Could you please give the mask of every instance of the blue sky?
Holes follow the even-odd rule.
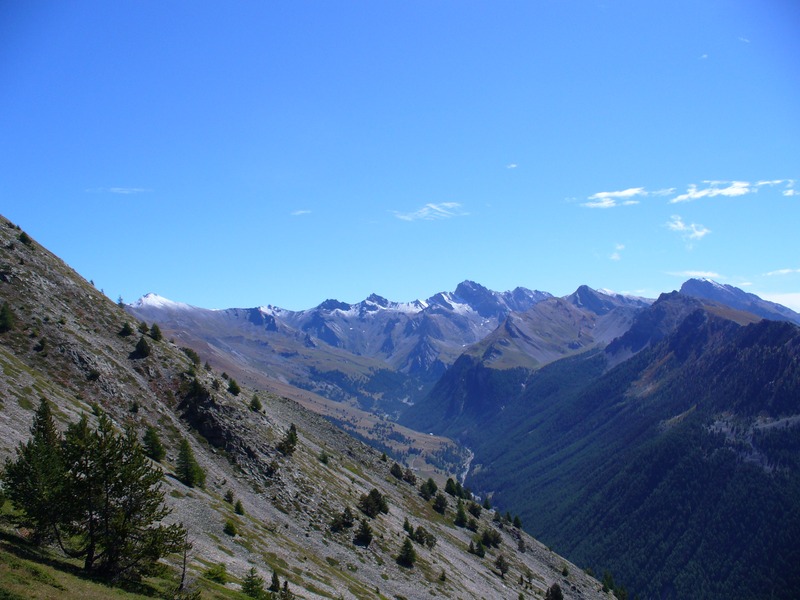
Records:
[[[291,309],[311,308],[328,297],[354,303],[374,292],[398,302],[425,298],[469,278],[498,291],[522,286],[563,296],[582,284],[650,296],[675,289],[689,276],[704,275],[800,309],[800,4],[790,0],[610,0],[275,2],[4,2],[0,7],[0,211],[112,297],[131,301],[151,291],[178,301],[211,308],[272,304]]]

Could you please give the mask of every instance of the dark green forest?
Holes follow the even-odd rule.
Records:
[[[800,592],[800,421],[793,416],[800,413],[800,329],[790,324],[765,321],[743,327],[700,310],[686,318],[669,336],[610,370],[606,353],[600,351],[565,359],[526,375],[523,392],[519,394],[520,372],[507,372],[507,380],[487,392],[487,386],[469,389],[477,374],[460,373],[461,400],[440,406],[438,416],[449,418],[431,424],[434,431],[454,435],[475,451],[474,469],[466,484],[479,494],[492,493],[495,506],[520,514],[528,532],[595,573],[609,572],[632,594],[644,598],[796,598]],[[504,371],[480,375],[481,383],[502,381]],[[474,396],[480,396],[479,409],[469,405]]]

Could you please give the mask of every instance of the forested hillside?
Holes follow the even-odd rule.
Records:
[[[800,463],[800,328],[788,323],[762,321],[746,325],[721,316],[717,306],[689,311],[666,335],[611,369],[613,353],[600,351],[558,361],[529,375],[520,393],[520,373],[480,375],[481,368],[465,369],[456,380],[465,382],[459,403],[447,392],[430,399],[440,417],[427,424],[456,437],[473,449],[476,457],[467,484],[481,493],[492,493],[497,505],[520,514],[529,531],[598,573],[608,570],[640,597],[793,598],[800,588]],[[652,311],[671,316],[684,312],[685,300],[676,293],[657,302]],[[475,379],[501,383],[487,389],[469,384]],[[442,413],[441,397],[450,397],[449,407]],[[642,327],[633,329],[631,335],[641,336]]]

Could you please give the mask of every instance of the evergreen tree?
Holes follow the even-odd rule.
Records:
[[[522,525],[519,515],[517,515],[514,517],[513,524],[515,528],[521,529]]]
[[[273,570],[271,581],[271,583],[268,589],[272,592],[280,592],[281,587],[279,578],[276,571]]]
[[[433,479],[430,478],[420,486],[420,494],[426,501],[431,499],[438,491],[438,487]]]
[[[503,554],[499,554],[496,559],[494,564],[501,574],[502,579],[508,571],[510,566],[507,560]]]
[[[0,333],[4,333],[11,330],[13,328],[15,321],[15,317],[8,303],[9,302],[4,302],[0,308]]]
[[[260,600],[264,599],[266,595],[264,588],[264,579],[258,575],[255,567],[251,567],[248,573],[245,577],[242,583],[241,590],[246,596]]]
[[[295,451],[298,439],[296,426],[292,423],[286,435],[277,446],[277,449],[283,454],[290,457]]]
[[[155,341],[160,341],[163,339],[163,335],[158,325],[154,323],[150,329],[150,337]]]
[[[182,525],[156,525],[171,512],[164,504],[164,493],[160,486],[164,474],[148,460],[133,428],[128,428],[123,436],[116,433],[110,419],[101,412],[96,430],[90,430],[86,416],[68,428],[64,444],[64,455],[67,471],[63,489],[66,509],[64,530],[70,535],[71,555],[84,557],[84,569],[112,578],[134,573],[148,573],[162,556],[181,550],[185,546],[186,532]]]
[[[161,441],[156,429],[152,426],[148,426],[143,437],[143,445],[145,453],[149,458],[157,462],[161,462],[166,457],[166,451]]]
[[[402,479],[403,477],[403,470],[401,466],[396,462],[395,461],[390,469],[390,472],[394,477],[398,479]]]
[[[396,560],[399,565],[409,568],[412,568],[416,560],[416,552],[409,538],[405,538],[399,554]]]
[[[56,429],[49,403],[43,397],[34,417],[31,429],[31,438],[27,443],[18,445],[16,461],[6,459],[2,482],[7,497],[23,513],[19,520],[21,524],[33,529],[35,542],[43,542],[54,534],[60,519],[63,480],[66,474],[61,448],[62,439]]]
[[[235,396],[237,396],[241,393],[241,389],[237,382],[231,377],[228,384],[228,392]]]
[[[563,600],[563,593],[558,583],[553,583],[548,589],[545,596],[545,600]]]
[[[143,322],[140,322],[137,328],[139,332],[143,335],[144,335],[148,334],[149,328],[146,322],[142,321]]]
[[[133,335],[134,331],[132,327],[129,322],[125,322],[122,327],[118,333],[119,336],[124,337],[128,337]]]
[[[458,527],[465,527],[467,523],[467,517],[463,502],[460,498],[457,504],[457,509],[456,516],[454,520],[454,524]]]
[[[179,450],[176,468],[176,473],[179,480],[189,487],[203,487],[205,483],[205,473],[196,460],[190,445],[186,439],[182,439],[179,446]]]
[[[241,500],[237,500],[234,507],[234,512],[238,515],[244,515],[244,509]]]
[[[135,357],[140,358],[145,358],[149,356],[151,352],[151,349],[144,336],[142,335],[136,345],[134,353]]]
[[[407,517],[404,520],[403,528],[409,535],[413,534],[414,530]]]
[[[353,543],[361,546],[368,547],[372,540],[373,534],[370,526],[366,519],[362,518],[358,529],[355,534]]]
[[[254,394],[249,405],[250,410],[256,412],[260,412],[263,408],[262,404],[260,400],[256,394]]]
[[[407,467],[403,474],[403,480],[412,485],[416,485],[416,476],[411,469]]]
[[[433,509],[440,513],[444,514],[447,508],[448,504],[447,500],[444,494],[439,491],[434,499],[433,504]]]
[[[375,487],[367,494],[362,494],[357,507],[368,516],[372,518],[376,517],[380,513],[388,513],[389,510],[387,501],[385,496],[380,493]]]

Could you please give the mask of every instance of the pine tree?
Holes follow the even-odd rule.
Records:
[[[19,444],[16,461],[6,460],[2,481],[7,496],[17,508],[24,511],[19,523],[33,529],[35,542],[43,542],[54,534],[60,519],[60,515],[63,480],[66,474],[61,448],[62,439],[55,426],[49,404],[46,399],[42,398],[30,430],[32,438],[25,444]]]
[[[510,566],[507,560],[503,554],[499,554],[494,562],[495,566],[500,572],[502,579],[508,571]]]
[[[244,515],[244,509],[241,500],[237,499],[234,508],[234,512],[238,515]]]
[[[187,439],[182,439],[180,443],[176,469],[177,476],[180,481],[189,487],[203,487],[205,483],[205,473],[196,460]]]
[[[15,322],[15,318],[13,313],[8,303],[9,302],[4,302],[0,310],[0,333],[4,333],[11,330],[13,327]]]
[[[139,340],[136,345],[134,355],[138,358],[145,358],[149,356],[151,352],[151,349],[144,336],[141,336]]]
[[[420,486],[420,494],[426,501],[431,499],[438,491],[438,487],[433,479],[430,478]]]
[[[433,509],[440,513],[444,514],[447,508],[448,504],[447,500],[444,494],[439,491],[434,499],[433,504]]]
[[[563,593],[558,583],[553,583],[548,589],[545,596],[545,600],[563,600]]]
[[[263,407],[261,402],[257,395],[253,393],[253,396],[249,405],[250,410],[256,412],[260,412]]]
[[[280,592],[281,587],[279,578],[276,571],[273,570],[270,587],[268,589],[272,592]]]
[[[409,538],[405,538],[403,545],[397,558],[397,563],[408,568],[412,568],[416,560],[416,552]]]
[[[235,396],[237,396],[241,393],[241,389],[237,382],[231,377],[228,384],[228,392]]]
[[[154,323],[150,329],[150,337],[155,341],[160,341],[163,339],[163,335],[158,325]]]
[[[166,457],[166,450],[161,442],[156,429],[152,426],[148,426],[143,437],[143,443],[145,454],[151,459],[157,462],[161,462]]]
[[[260,600],[265,598],[264,579],[258,575],[255,567],[251,567],[248,573],[245,577],[242,583],[241,590],[246,596]]]
[[[131,335],[133,335],[134,331],[132,327],[129,322],[125,322],[122,327],[118,333],[119,336],[124,337],[128,337]]]
[[[290,457],[295,451],[298,439],[296,426],[292,423],[286,435],[277,446],[277,449],[283,454]]]
[[[463,501],[459,498],[457,505],[457,509],[456,516],[454,520],[454,524],[458,527],[465,527],[467,523],[467,516],[464,507]]]
[[[356,531],[353,542],[357,545],[368,547],[372,540],[373,534],[370,526],[366,519],[362,517],[359,529]]]
[[[133,427],[121,435],[116,433],[108,416],[101,412],[96,430],[91,429],[85,416],[68,428],[64,443],[64,457],[68,472],[64,482],[65,532],[70,535],[71,555],[84,557],[84,569],[112,578],[134,573],[147,573],[162,556],[181,550],[185,546],[186,532],[182,525],[158,525],[170,512],[164,502],[164,493],[161,487],[163,473],[148,460]]]

